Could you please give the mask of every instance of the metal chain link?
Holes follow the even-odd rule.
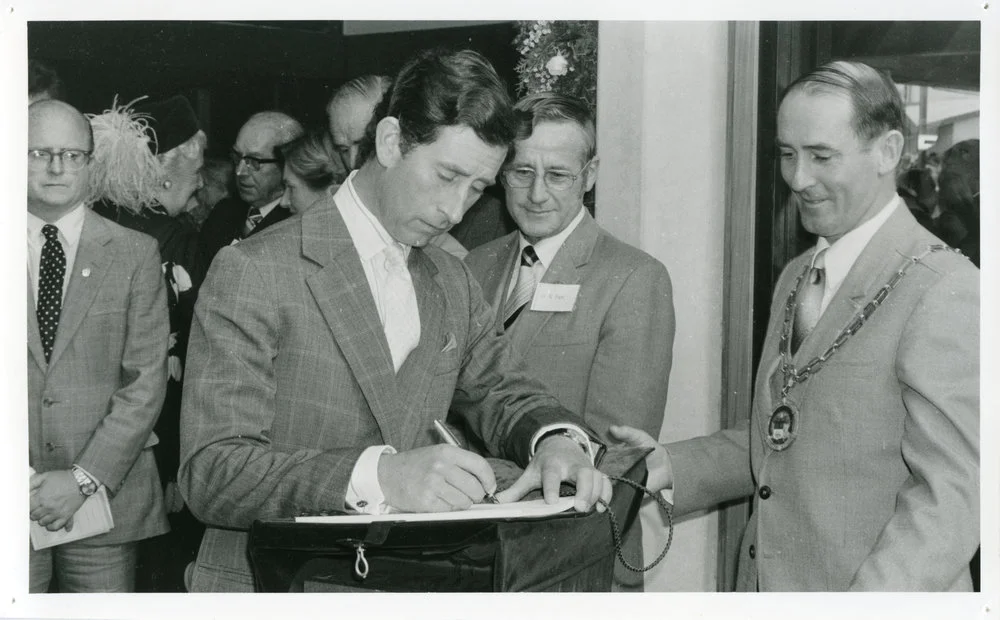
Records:
[[[855,334],[859,331],[866,322],[888,297],[890,292],[896,287],[906,274],[910,267],[919,262],[934,252],[946,250],[958,253],[961,251],[942,244],[932,244],[921,255],[908,257],[888,282],[879,289],[871,301],[865,305],[848,326],[844,328],[831,345],[820,355],[811,360],[797,371],[792,364],[788,345],[790,338],[794,313],[795,299],[802,280],[808,272],[810,265],[806,267],[796,280],[786,301],[783,327],[780,342],[783,360],[782,367],[784,382],[782,389],[782,397],[786,397],[792,387],[807,380],[810,376],[818,372],[827,361]]]

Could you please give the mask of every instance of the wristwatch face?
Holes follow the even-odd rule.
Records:
[[[96,484],[92,482],[88,482],[80,485],[80,490],[83,495],[88,497],[92,495],[96,492],[97,488]]]

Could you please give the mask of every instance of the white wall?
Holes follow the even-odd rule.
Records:
[[[673,281],[677,328],[669,392],[661,441],[671,441],[710,433],[719,429],[720,419],[726,144],[728,58],[726,22],[601,22],[599,31],[598,150],[601,160],[597,189],[597,222],[620,238],[648,252],[665,264]],[[717,516],[714,512],[686,520],[676,526],[672,548],[666,560],[646,576],[646,591],[716,591]],[[650,504],[642,511],[647,561],[659,554],[666,537],[655,506]]]

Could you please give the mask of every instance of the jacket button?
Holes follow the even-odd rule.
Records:
[[[43,406],[47,407],[51,407],[55,402],[52,398],[48,397],[43,397],[42,402]]]
[[[55,446],[52,442],[48,442],[45,444],[45,448],[50,452],[54,451],[55,450]]]
[[[751,544],[748,551],[751,559],[755,559],[756,555],[756,552],[755,545]]]
[[[758,494],[761,500],[766,500],[773,494],[769,486],[766,485],[759,488]]]

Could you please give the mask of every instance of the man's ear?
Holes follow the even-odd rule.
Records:
[[[896,171],[901,159],[904,145],[904,136],[897,130],[890,130],[880,138],[878,148],[878,171],[880,175],[890,174],[895,175]]]
[[[378,122],[376,127],[375,144],[376,157],[381,165],[386,168],[391,168],[402,158],[401,145],[401,134],[398,118],[387,116]]]
[[[596,182],[600,161],[599,157],[595,156],[584,172],[584,183],[585,193],[591,190]]]

